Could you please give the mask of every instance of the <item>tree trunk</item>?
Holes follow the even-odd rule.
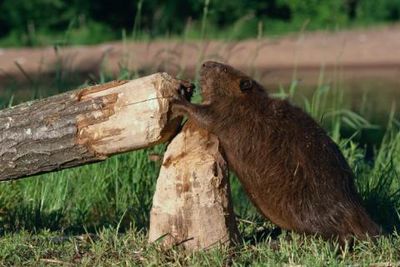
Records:
[[[169,109],[172,97],[182,90],[186,93],[190,92],[192,88],[189,83],[171,78],[167,73],[159,73],[131,81],[116,81],[69,92],[44,99],[26,103],[0,111],[0,180],[8,180],[66,168],[103,160],[114,154],[148,147],[166,141],[174,135],[181,122],[181,118],[173,118]]]
[[[220,152],[220,145],[216,136],[210,134],[206,131],[195,127],[188,122],[181,133],[172,140],[167,149],[157,182],[156,189],[153,199],[153,204],[150,216],[149,242],[160,240],[164,246],[182,245],[189,250],[205,249],[220,245],[226,245],[237,239],[238,233],[232,206],[227,165]]]

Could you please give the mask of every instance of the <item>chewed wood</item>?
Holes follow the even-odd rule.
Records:
[[[176,94],[186,82],[174,79],[165,73],[157,73],[149,76],[130,81],[116,81],[69,92],[44,99],[26,103],[0,111],[0,181],[14,179],[102,160],[114,154],[147,147],[166,141],[175,134],[180,123],[180,118],[172,118],[169,110],[172,97]]]
[[[167,246],[180,245],[189,250],[205,249],[220,245],[229,245],[238,237],[238,233],[231,202],[227,165],[220,151],[220,145],[217,138],[203,130],[186,124],[182,132],[172,140],[167,149],[157,182],[156,191],[153,198],[153,204],[150,217],[150,225],[149,238],[151,242],[162,238],[163,245]]]

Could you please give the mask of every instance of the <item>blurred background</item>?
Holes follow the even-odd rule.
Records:
[[[400,0],[232,0],[228,1],[206,0],[134,0],[0,0],[0,107],[5,108],[26,101],[49,96],[69,90],[115,79],[132,79],[159,71],[166,71],[181,78],[192,80],[198,86],[198,70],[202,61],[209,59],[225,62],[247,73],[262,83],[271,95],[287,99],[302,107],[324,126],[332,137],[338,142],[356,173],[358,186],[368,207],[376,220],[391,229],[400,222],[397,211],[400,207],[400,139],[398,106],[400,101]],[[160,163],[149,162],[146,150],[131,154],[119,156],[103,163],[47,175],[47,180],[41,177],[0,185],[0,229],[40,228],[81,230],[86,226],[115,225],[123,216],[127,226],[132,220],[139,229],[147,227],[152,195]],[[235,209],[243,218],[249,218],[249,206],[247,201],[235,201]],[[234,199],[245,198],[236,180],[233,184]],[[162,153],[163,147],[154,149]]]
[[[392,23],[398,21],[400,17],[400,2],[396,0],[329,0],[325,1],[307,0],[269,0],[263,1],[251,0],[247,1],[239,0],[226,1],[206,0],[201,1],[193,0],[172,0],[168,1],[156,0],[143,0],[131,1],[115,0],[83,1],[71,0],[3,0],[0,5],[1,12],[0,19],[0,44],[7,47],[22,46],[35,46],[52,45],[58,43],[81,44],[90,44],[121,39],[122,35],[143,39],[180,37],[184,32],[190,38],[198,39],[203,37],[235,40],[267,35],[282,35],[289,32],[297,32],[304,28],[308,30],[325,30],[334,31],[339,29]]]

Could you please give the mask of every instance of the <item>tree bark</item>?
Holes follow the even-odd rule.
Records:
[[[170,100],[181,90],[187,93],[192,90],[191,85],[186,82],[174,79],[165,73],[159,73],[131,81],[116,81],[69,92],[44,99],[26,103],[0,111],[0,181],[20,178],[41,173],[53,171],[97,161],[103,160],[114,154],[147,147],[164,142],[174,135],[181,122],[181,118],[173,118],[170,111]]]
[[[181,245],[186,249],[193,250],[207,249],[219,245],[228,245],[235,241],[239,236],[233,211],[231,199],[227,164],[221,154],[218,138],[204,130],[195,127],[189,122],[184,127],[183,131],[172,140],[167,149],[157,182],[150,217],[149,242],[160,240],[165,247]]]

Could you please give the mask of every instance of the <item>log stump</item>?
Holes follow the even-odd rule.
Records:
[[[239,237],[231,200],[227,163],[221,154],[219,141],[216,136],[210,134],[206,131],[195,127],[189,121],[184,127],[182,132],[173,139],[166,150],[157,183],[150,216],[149,242],[160,240],[164,246],[169,247],[176,245],[182,245],[185,249],[192,250],[206,249],[220,245],[229,245]]]

